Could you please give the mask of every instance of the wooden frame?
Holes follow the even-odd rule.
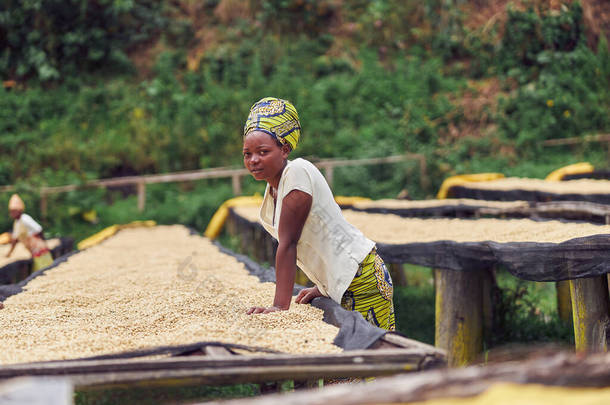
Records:
[[[40,188],[40,207],[42,218],[46,218],[47,210],[47,197],[51,194],[67,192],[89,187],[107,187],[131,185],[136,185],[138,199],[137,206],[139,211],[143,211],[146,203],[146,184],[193,181],[206,179],[231,178],[234,196],[242,195],[241,178],[250,174],[245,168],[232,168],[222,167],[199,170],[152,175],[132,176],[88,181],[81,185],[72,184],[68,185],[51,187],[47,186]],[[345,159],[329,159],[314,161],[316,166],[323,170],[327,181],[332,188],[334,168],[338,167],[394,163],[412,160],[418,161],[422,188],[427,189],[429,185],[429,179],[427,173],[427,165],[425,156],[421,154],[405,153],[407,154],[376,158],[357,159],[353,160]],[[0,186],[0,192],[14,191],[16,186]]]
[[[449,366],[463,366],[472,363],[482,353],[484,338],[489,332],[492,320],[491,295],[492,275],[496,256],[474,243],[467,243],[461,259],[476,260],[477,268],[465,270],[437,269],[435,273],[436,301],[435,308],[435,345],[447,352]],[[610,304],[608,297],[607,275],[591,278],[582,278],[570,280],[572,306],[580,308],[573,313],[576,348],[582,351],[606,351],[610,337],[610,324],[608,310]],[[237,223],[246,234],[250,232],[267,234],[260,224],[252,222],[231,210],[231,221]],[[411,263],[420,265],[404,248],[397,254],[390,254],[388,263]],[[391,245],[378,244],[378,251],[384,256],[384,249]],[[428,249],[433,256],[443,246],[442,242],[438,248]],[[459,244],[453,243],[447,249],[457,249]],[[584,249],[589,253],[591,246]],[[568,309],[564,307],[564,316]],[[240,231],[232,225],[235,230]]]
[[[335,354],[303,355],[276,354],[254,355],[237,355],[218,344],[204,346],[192,356],[172,357],[157,359],[136,359],[130,358],[99,360],[80,360],[21,364],[0,366],[0,380],[25,376],[38,377],[67,377],[77,389],[108,388],[124,386],[152,386],[209,384],[214,385],[291,380],[305,381],[324,378],[364,377],[388,375],[439,368],[446,365],[444,352],[428,345],[408,339],[396,334],[387,334],[378,341],[375,349],[352,351]]]

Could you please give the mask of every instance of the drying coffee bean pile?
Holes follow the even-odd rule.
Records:
[[[539,179],[510,177],[491,181],[468,183],[462,186],[471,189],[493,190],[504,191],[517,190],[536,191],[557,194],[610,194],[610,180],[583,179],[564,181],[548,181]]]
[[[309,305],[292,304],[290,310],[262,315],[246,315],[246,310],[252,306],[272,305],[275,286],[271,283],[261,283],[233,257],[222,253],[207,239],[191,234],[183,226],[159,226],[152,228],[125,229],[98,245],[74,255],[67,261],[31,281],[22,293],[7,298],[0,312],[0,364],[78,358],[167,345],[176,345],[207,341],[216,341],[262,347],[290,353],[318,353],[341,352],[332,342],[339,329],[322,321],[322,311]]]
[[[400,244],[449,240],[459,242],[469,242],[492,241],[503,243],[508,242],[541,242],[558,243],[575,238],[601,234],[610,234],[610,225],[598,225],[585,223],[552,221],[535,221],[528,219],[512,219],[508,220],[483,218],[474,220],[466,219],[432,218],[427,219],[415,218],[406,218],[391,214],[376,214],[347,210],[343,210],[343,215],[347,221],[358,228],[369,238],[377,242],[392,244]],[[258,215],[259,207],[234,207],[237,214],[251,221],[258,221]]]

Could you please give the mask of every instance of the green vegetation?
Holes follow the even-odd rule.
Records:
[[[519,279],[504,271],[498,271],[496,275],[501,294],[496,295],[494,314],[494,328],[491,340],[491,347],[517,342],[521,344],[530,343],[541,343],[558,342],[574,344],[574,332],[571,324],[561,320],[557,313],[556,293],[555,282],[532,282]]]
[[[175,403],[187,401],[202,401],[222,398],[226,399],[248,397],[260,394],[260,389],[258,384],[240,384],[242,385],[218,386],[206,386],[176,387],[168,388],[168,387],[116,389],[112,389],[93,391],[76,391],[74,400],[76,405],[111,405],[115,404],[150,405],[164,403]]]

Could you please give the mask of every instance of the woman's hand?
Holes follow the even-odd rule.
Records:
[[[314,298],[322,296],[322,294],[319,290],[317,286],[315,286],[311,288],[305,288],[301,290],[295,299],[295,302],[301,304],[306,304],[312,301]]]
[[[278,311],[281,311],[286,310],[276,306],[272,306],[270,307],[251,307],[247,312],[248,315],[254,314],[258,314],[260,313],[265,314]]]

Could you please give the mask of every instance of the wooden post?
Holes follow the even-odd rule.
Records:
[[[330,165],[327,165],[325,168],[325,177],[328,184],[331,189],[332,189],[334,172],[334,167]]]
[[[233,174],[235,175],[232,175],[232,185],[233,193],[236,197],[242,194],[241,181],[241,175],[237,174]]]
[[[47,196],[48,196],[46,191],[43,187],[40,191],[40,208],[42,220],[45,221],[47,216]]]
[[[427,191],[429,186],[429,181],[427,173],[427,167],[426,160],[425,156],[422,155],[419,159],[420,167],[420,180],[421,186],[424,191]]]
[[[388,263],[387,266],[389,271],[392,278],[393,284],[395,286],[399,286],[403,287],[408,285],[408,282],[405,273],[403,265],[400,263]]]
[[[570,284],[568,280],[556,282],[557,308],[558,315],[561,320],[568,323],[572,323],[572,306],[570,290]]]
[[[610,322],[610,308],[607,276],[603,276],[570,280],[570,288],[572,303],[573,318],[575,338],[576,351],[607,351],[608,345],[608,337]]]
[[[448,365],[452,367],[464,366],[473,362],[483,349],[483,276],[480,271],[465,271],[443,270],[436,269],[436,301],[435,306],[436,310],[435,329],[435,346],[447,351]]]
[[[146,200],[146,184],[143,182],[138,182],[137,185],[137,198],[138,210],[139,212],[143,212],[145,208]]]
[[[236,222],[234,215],[230,212],[228,216],[225,228],[227,232],[231,237],[235,237],[238,234]]]

